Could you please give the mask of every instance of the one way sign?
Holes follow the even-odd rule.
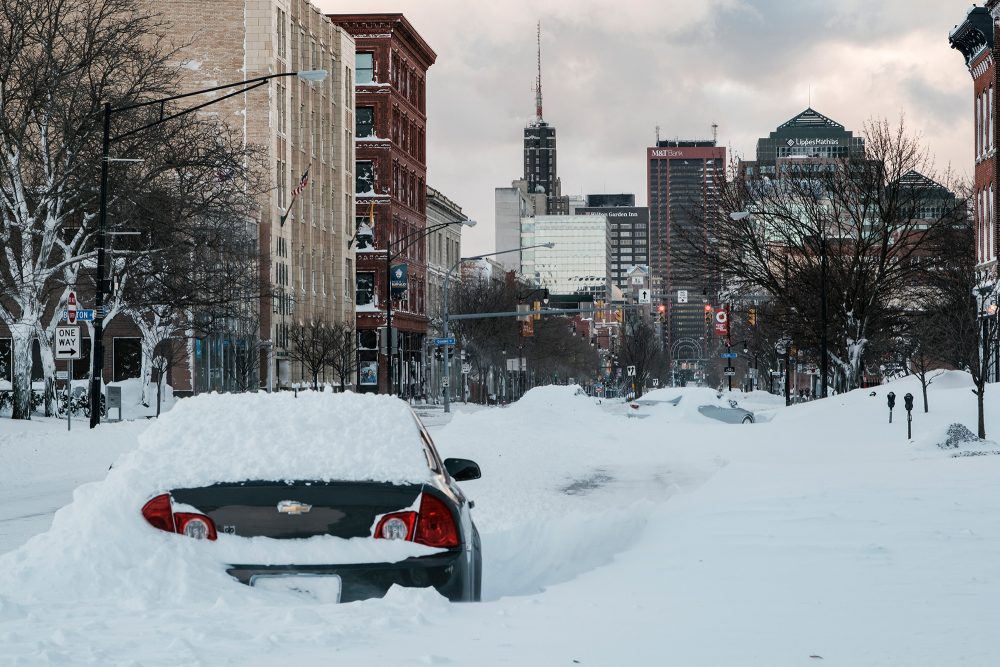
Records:
[[[76,360],[81,358],[81,351],[80,328],[73,326],[61,326],[56,328],[56,359],[65,360],[72,359]]]

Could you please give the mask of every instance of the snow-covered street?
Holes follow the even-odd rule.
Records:
[[[534,665],[888,665],[995,665],[998,659],[1000,607],[1000,445],[986,442],[941,449],[953,421],[974,427],[976,413],[967,375],[955,372],[940,376],[930,387],[930,414],[920,411],[919,385],[914,378],[788,408],[773,396],[736,394],[741,405],[770,420],[747,426],[710,420],[689,407],[665,405],[636,420],[625,405],[575,395],[572,387],[539,387],[508,408],[422,411],[442,455],[475,459],[484,471],[482,479],[462,483],[483,539],[483,603],[452,604],[432,590],[393,588],[385,599],[335,605],[253,589],[200,570],[199,552],[217,545],[176,537],[178,547],[143,554],[147,540],[106,546],[109,554],[131,549],[134,571],[117,571],[114,557],[101,562],[102,544],[79,545],[87,525],[67,525],[77,517],[101,535],[117,534],[87,512],[110,463],[132,448],[149,422],[130,422],[65,433],[65,421],[2,422],[0,432],[0,664],[165,664]],[[917,394],[913,441],[906,439],[906,413],[898,405],[890,426],[885,395]],[[1000,387],[988,387],[987,434],[1000,427]],[[660,389],[644,398],[667,401],[682,390]],[[54,508],[71,502],[46,536]],[[98,480],[72,495],[73,486]],[[171,561],[189,555],[187,567]]]

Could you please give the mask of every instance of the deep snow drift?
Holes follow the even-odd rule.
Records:
[[[482,465],[483,479],[465,483],[483,539],[485,603],[452,605],[432,591],[393,589],[385,599],[336,606],[236,586],[212,568],[211,545],[157,532],[145,525],[131,500],[114,508],[96,501],[122,479],[128,454],[101,483],[80,488],[72,504],[59,512],[51,530],[0,558],[0,647],[11,664],[60,662],[105,664],[288,663],[503,665],[807,665],[983,665],[997,664],[1000,613],[1000,459],[992,442],[965,442],[943,449],[952,422],[975,427],[975,405],[967,375],[949,372],[930,386],[930,414],[913,412],[914,439],[907,440],[902,395],[911,391],[922,408],[915,378],[785,409],[772,397],[738,397],[743,407],[773,411],[772,422],[736,426],[703,419],[628,419],[619,405],[575,395],[573,388],[540,387],[510,407],[463,413],[432,431],[442,455],[472,458]],[[60,566],[99,560],[94,583],[60,574]],[[987,391],[987,432],[1000,428],[1000,385]],[[898,395],[893,423],[889,425],[885,392]]]

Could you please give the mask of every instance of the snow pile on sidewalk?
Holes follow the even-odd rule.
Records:
[[[140,515],[141,507],[152,497],[172,489],[243,480],[364,480],[419,483],[430,477],[417,426],[406,404],[389,396],[316,393],[295,398],[289,394],[205,395],[183,401],[139,436],[140,446],[118,460],[104,481],[78,487],[73,502],[56,513],[51,529],[12,553],[0,557],[0,595],[24,601],[82,599],[109,595],[143,605],[164,600],[181,601],[215,596],[220,590],[246,595],[224,571],[229,562],[253,562],[263,551],[259,540],[220,534],[218,542],[199,541],[156,530]],[[327,537],[269,545],[277,562],[390,562],[435,551],[409,542],[359,543],[368,541]]]

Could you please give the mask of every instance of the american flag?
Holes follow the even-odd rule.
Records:
[[[309,168],[307,168],[300,180],[298,184],[292,191],[291,195],[293,200],[297,197],[308,184],[309,176]]]

